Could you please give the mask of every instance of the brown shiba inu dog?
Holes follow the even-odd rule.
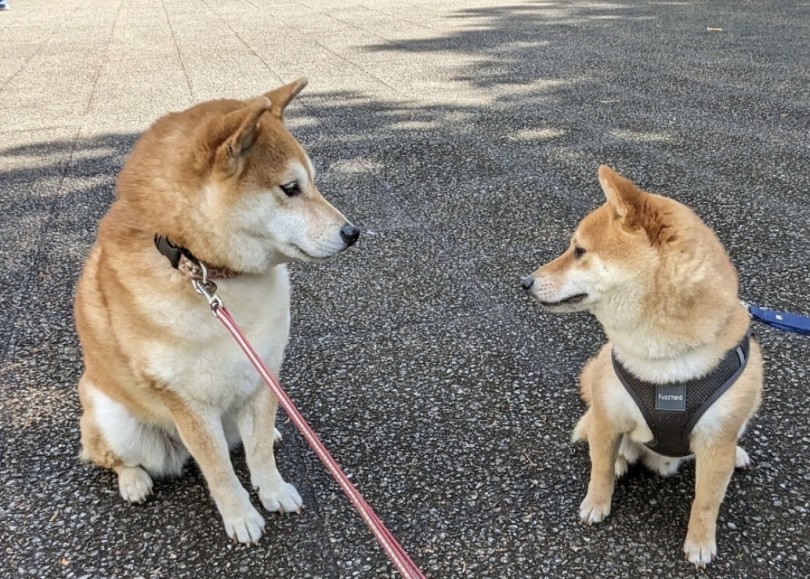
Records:
[[[152,476],[179,474],[189,454],[199,463],[229,536],[243,543],[258,541],[266,524],[235,475],[228,449],[242,441],[253,486],[267,511],[296,512],[303,502],[295,488],[283,480],[276,467],[273,448],[277,402],[181,270],[202,263],[216,280],[221,297],[269,368],[278,375],[289,333],[289,284],[285,263],[291,260],[323,261],[356,242],[360,231],[322,197],[314,182],[314,169],[305,151],[286,129],[281,116],[287,104],[307,85],[304,78],[250,101],[214,100],[161,118],[138,140],[117,181],[117,198],[102,221],[77,288],[75,315],[86,368],[80,381],[82,458],[117,472],[120,495],[129,502],[143,502],[152,491]]]
[[[759,407],[763,380],[761,352],[756,341],[748,337],[749,316],[738,300],[738,275],[718,238],[691,210],[676,201],[644,192],[604,165],[598,175],[608,202],[582,219],[565,253],[523,279],[523,286],[546,308],[555,312],[591,311],[602,324],[609,341],[581,372],[581,392],[588,409],[575,428],[574,439],[589,441],[592,470],[587,494],[580,508],[580,518],[588,524],[601,522],[610,512],[615,477],[623,475],[636,460],[664,475],[675,473],[684,456],[694,454],[696,461],[696,489],[684,549],[687,559],[699,568],[708,565],[716,555],[716,518],[734,467],[749,466],[749,457],[736,443],[747,422]]]

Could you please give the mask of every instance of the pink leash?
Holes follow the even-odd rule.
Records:
[[[407,579],[425,579],[424,575],[352,483],[295,406],[278,381],[268,370],[257,353],[242,333],[216,293],[216,286],[204,274],[202,280],[192,278],[192,282],[197,292],[207,298],[213,313],[231,334],[278,400],[279,404],[285,411],[310,446],[350,500],[401,575]]]

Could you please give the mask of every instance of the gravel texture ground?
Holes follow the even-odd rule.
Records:
[[[11,10],[0,13],[0,277],[4,314],[0,320],[0,576],[85,578],[394,577],[394,573],[360,520],[296,432],[285,423],[279,468],[301,490],[307,508],[298,516],[268,517],[268,534],[254,548],[229,543],[198,468],[190,463],[180,479],[157,481],[155,496],[139,507],[123,504],[111,473],[78,463],[78,379],[82,366],[71,314],[72,293],[98,221],[113,197],[114,179],[135,139],[155,117],[213,97],[247,97],[307,74],[312,82],[289,112],[289,124],[314,159],[322,191],[365,232],[355,249],[326,265],[293,267],[293,332],[282,376],[292,396],[367,498],[430,577],[693,577],[681,551],[693,491],[694,465],[665,480],[636,467],[616,487],[613,513],[594,529],[579,525],[577,511],[590,473],[586,447],[569,444],[570,431],[583,408],[576,393],[577,371],[605,338],[595,321],[586,315],[556,317],[539,311],[518,286],[520,278],[561,251],[579,218],[602,201],[595,168],[607,162],[644,187],[687,202],[720,234],[740,272],[743,297],[769,307],[810,312],[810,67],[810,4],[806,1],[619,2],[311,0],[301,2],[141,0],[11,0]],[[703,577],[808,577],[810,482],[807,406],[809,339],[757,327],[768,364],[764,405],[743,439],[754,466],[734,476],[719,518],[719,558]],[[247,482],[244,459],[234,453],[238,474]]]

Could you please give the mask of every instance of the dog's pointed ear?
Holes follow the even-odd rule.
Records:
[[[658,246],[674,241],[678,238],[677,231],[670,213],[660,202],[656,201],[656,197],[639,189],[633,182],[623,177],[607,166],[603,165],[599,169],[599,180],[615,218],[624,230],[632,232],[644,230],[651,245]]]
[[[283,120],[283,112],[287,106],[308,84],[308,78],[302,77],[290,83],[266,93],[263,95],[272,102],[271,113],[279,119]]]
[[[598,175],[600,184],[605,194],[608,203],[619,220],[626,222],[640,209],[643,203],[643,198],[646,194],[635,186],[632,182],[619,174],[607,165],[599,166]]]
[[[256,140],[258,132],[258,125],[263,114],[271,109],[272,104],[270,100],[263,96],[247,102],[245,106],[222,117],[218,123],[218,139],[220,143],[216,148],[216,162],[220,169],[229,174],[236,173],[241,165],[241,161],[249,152]]]

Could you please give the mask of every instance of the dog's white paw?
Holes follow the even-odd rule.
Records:
[[[252,505],[248,504],[249,509],[241,513],[227,516],[223,516],[223,521],[227,535],[232,539],[245,544],[258,542],[262,535],[265,527],[265,522],[263,518],[259,513]]]
[[[583,523],[590,525],[601,522],[609,515],[611,508],[611,500],[603,501],[600,501],[593,500],[589,494],[580,505],[580,518]]]
[[[274,432],[273,441],[274,445],[280,444],[281,443],[283,438],[281,432],[276,428],[274,428]]]
[[[751,458],[743,448],[736,446],[735,463],[735,468],[749,468],[751,464]]]
[[[620,455],[616,460],[614,466],[615,474],[616,478],[620,478],[628,472],[629,468],[628,462],[622,457]]]
[[[153,481],[149,474],[141,467],[124,467],[117,467],[119,491],[123,499],[131,503],[143,503],[151,493],[153,488]]]
[[[259,496],[262,503],[265,509],[271,512],[279,512],[286,513],[299,511],[303,502],[296,488],[291,484],[282,481],[278,484],[267,487],[260,487]]]
[[[700,569],[704,568],[714,560],[717,552],[716,543],[714,540],[694,541],[688,535],[684,544],[684,552],[687,560],[697,568]]]

